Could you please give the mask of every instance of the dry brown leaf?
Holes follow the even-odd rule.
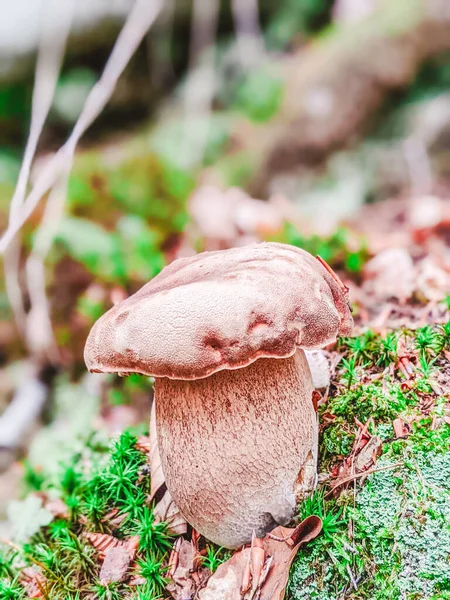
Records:
[[[251,548],[247,548],[235,553],[228,561],[222,564],[208,581],[207,586],[199,592],[199,600],[241,600],[242,598],[240,590],[246,568],[250,558]]]
[[[118,509],[112,509],[104,518],[104,522],[108,522],[111,527],[112,525],[115,529],[116,528],[127,518],[127,513],[119,513]]]
[[[36,567],[26,567],[21,571],[20,578],[20,582],[24,588],[27,594],[27,598],[34,599],[44,598],[46,590],[46,580],[42,572]]]
[[[340,465],[336,465],[332,470],[330,474],[333,480],[331,489],[327,494],[327,496],[334,494],[338,495],[341,488],[347,484],[364,475],[367,470],[368,473],[375,464],[377,459],[381,452],[382,446],[382,442],[379,436],[371,436],[369,432],[369,427],[374,419],[370,418],[365,424],[360,423],[356,418],[355,420],[359,428],[359,432],[355,439],[351,453],[343,461]]]
[[[101,554],[105,554],[108,549],[116,547],[122,545],[122,541],[115,537],[107,534],[99,533],[94,533],[88,532],[84,534],[86,538],[93,547]]]
[[[132,557],[126,547],[122,546],[108,548],[105,553],[105,557],[100,572],[100,583],[103,585],[107,585],[111,583],[121,582],[125,580],[128,571],[132,560]]]
[[[188,541],[182,538],[178,539],[174,547],[174,552],[171,558],[172,578],[167,588],[174,600],[188,600],[195,597],[198,590],[204,586],[210,575],[210,570],[203,568],[198,568],[198,551],[192,541]]]
[[[263,544],[266,560],[270,562],[265,579],[261,577],[263,581],[260,587],[259,600],[284,600],[290,567],[301,545],[315,538],[320,532],[323,524],[318,516],[310,516],[294,529],[279,526],[264,538]],[[251,548],[246,548],[234,554],[230,560],[220,566],[215,573],[209,580],[206,587],[198,593],[200,600],[248,600],[255,597],[253,587],[242,597],[240,591],[244,575],[251,558]]]
[[[395,435],[397,439],[400,438],[406,437],[410,432],[409,426],[401,419],[400,418],[396,418],[393,422],[393,426]]]
[[[84,534],[89,542],[98,552],[101,556],[105,556],[108,550],[120,547],[125,549],[133,560],[139,545],[139,536],[133,536],[124,540],[120,540],[108,534],[88,532]]]
[[[356,473],[359,473],[372,467],[376,462],[376,460],[381,453],[382,446],[382,442],[379,436],[372,436],[364,447],[363,447],[355,458],[354,463],[354,468]]]

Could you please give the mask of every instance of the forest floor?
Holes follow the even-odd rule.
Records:
[[[450,599],[450,508],[450,320],[449,275],[443,264],[447,247],[449,225],[446,201],[433,198],[400,198],[383,204],[363,207],[345,230],[341,228],[327,238],[307,238],[332,263],[350,289],[355,321],[355,337],[339,339],[335,347],[326,350],[331,376],[330,385],[317,396],[320,431],[319,485],[314,495],[299,507],[299,521],[316,514],[322,521],[321,535],[300,548],[288,575],[287,596],[293,600],[388,599]],[[99,406],[98,394],[86,380],[81,384],[70,383],[65,375],[56,380],[54,418],[37,436],[22,470],[15,464],[8,475],[25,480],[25,499],[8,504],[9,525],[4,527],[0,565],[1,598],[47,598],[53,600],[76,598],[165,598],[170,588],[174,598],[205,597],[208,578],[231,554],[189,534],[178,550],[178,571],[171,551],[177,539],[166,523],[158,521],[149,499],[147,420],[148,400],[138,408],[123,403],[125,394],[148,396],[151,386],[147,380],[134,375],[122,389],[110,381],[106,389],[113,404]],[[272,578],[289,569],[291,558],[270,571],[260,593],[263,600]],[[239,586],[233,585],[223,598],[240,598]],[[109,436],[128,422],[131,426],[118,436]],[[291,228],[282,241],[297,242]],[[285,593],[283,584],[276,597],[281,599]],[[219,579],[228,574],[224,563]],[[79,410],[80,395],[85,406]]]
[[[97,142],[97,129],[77,152],[57,230],[43,270],[44,309],[26,289],[34,284],[25,265],[42,227],[43,202],[23,227],[20,272],[26,322],[16,329],[5,289],[0,291],[0,600],[122,600],[195,600],[450,600],[450,308],[449,61],[440,54],[448,48],[448,22],[437,4],[418,0],[412,13],[410,2],[382,3],[387,13],[369,15],[366,26],[332,23],[331,2],[319,2],[317,25],[297,39],[298,22],[292,20],[291,9],[315,3],[283,2],[272,29],[289,37],[252,72],[242,72],[233,58],[233,42],[224,46],[217,75],[217,94],[207,115],[185,114],[181,80],[152,123],[133,125],[135,131],[117,131],[121,113],[111,113],[112,138]],[[136,375],[125,378],[87,374],[82,356],[86,337],[95,320],[113,304],[134,292],[176,257],[263,241],[276,241],[299,246],[328,262],[349,289],[355,324],[353,335],[324,350],[330,369],[330,383],[315,394],[320,430],[318,490],[299,507],[294,529],[277,532],[289,541],[270,539],[234,554],[211,544],[178,521],[176,530],[160,516],[169,508],[167,496],[152,498],[149,429],[152,380]],[[4,448],[1,440],[3,416],[16,401],[23,384],[33,383],[48,396],[42,414]],[[21,162],[12,152],[0,150],[0,224],[4,229]],[[246,566],[262,554],[262,571],[247,591],[240,592]],[[28,107],[19,117],[12,138],[29,121]],[[47,162],[43,152],[32,178]],[[191,154],[202,156],[193,168]],[[49,317],[34,322],[32,313]],[[128,117],[136,110],[126,102]],[[141,91],[133,80],[129,89]]]

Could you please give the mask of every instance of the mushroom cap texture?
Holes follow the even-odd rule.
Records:
[[[174,261],[136,293],[112,308],[95,323],[88,337],[85,349],[85,362],[91,372],[139,373],[152,376],[186,380],[203,378],[221,370],[243,368],[261,357],[286,358],[293,355],[297,349],[316,349],[334,342],[338,335],[349,335],[353,325],[348,299],[337,279],[312,255],[296,247],[277,243],[262,243],[227,250],[203,253]]]

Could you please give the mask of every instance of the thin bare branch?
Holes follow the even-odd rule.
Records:
[[[36,375],[32,377],[27,377],[23,384],[19,386],[12,400],[6,409],[0,417],[0,447],[10,449],[14,449],[23,444],[26,435],[38,418],[42,410],[47,397],[47,387]]]
[[[45,260],[52,246],[60,222],[63,215],[67,190],[68,176],[68,170],[53,187],[46,203],[43,218],[35,237],[32,251],[27,260],[25,269],[27,284],[30,296],[31,307],[27,317],[27,323],[26,334],[29,348],[36,356],[44,356],[53,364],[58,362],[59,354],[56,342],[53,335],[53,330],[50,315],[50,310],[46,293]]]
[[[215,44],[219,7],[219,0],[210,0],[206,2],[202,0],[193,0],[193,11],[191,33],[189,69],[186,85],[184,103],[184,124],[183,141],[184,147],[182,155],[187,167],[199,165],[202,161],[204,156],[210,122],[209,118],[215,89]]]
[[[260,62],[265,53],[264,43],[260,28],[258,9],[258,0],[232,0],[232,9],[235,26],[239,57],[243,68],[247,69],[254,66]]]
[[[72,162],[77,143],[86,130],[103,110],[115,88],[121,74],[161,9],[163,0],[137,0],[128,17],[119,35],[99,81],[95,84],[90,93],[70,136],[66,142],[42,170],[33,188],[23,204],[20,214],[14,224],[9,224],[0,241],[0,253],[4,253],[14,237],[33,212],[43,196],[50,190],[62,172],[66,170],[68,165]]]
[[[58,0],[45,0],[43,7],[43,14],[40,41],[38,51],[32,101],[30,130],[15,191],[10,203],[9,218],[9,227],[15,227],[19,219],[26,192],[32,164],[41,133],[48,115],[53,99],[57,81],[73,16],[74,0],[62,3]],[[26,317],[21,287],[19,281],[20,259],[20,239],[15,239],[5,255],[4,264],[6,291],[20,332],[25,336],[25,321]],[[60,13],[58,17],[59,28],[55,29],[52,25],[56,13]]]
[[[151,81],[158,87],[162,86],[169,81],[175,81],[175,73],[171,55],[174,36],[175,14],[175,0],[165,0],[163,8],[152,29],[151,34],[147,34],[147,50]]]

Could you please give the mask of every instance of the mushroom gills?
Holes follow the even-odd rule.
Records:
[[[188,522],[207,538],[221,546],[235,548],[251,541],[253,532],[261,537],[278,524],[286,524],[294,517],[296,502],[310,493],[316,482],[318,431],[317,419],[312,400],[313,384],[304,352],[300,349],[291,357],[282,359],[261,358],[244,368],[220,371],[206,378],[191,381],[157,378],[155,388],[158,442],[167,486],[181,512]]]

